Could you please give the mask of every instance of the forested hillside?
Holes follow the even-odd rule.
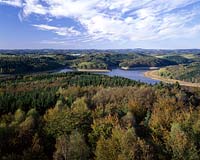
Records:
[[[188,57],[189,58],[187,58],[181,55],[171,55],[167,54],[169,55],[162,56],[159,58],[165,59],[169,61],[173,62],[177,64],[185,64],[190,63],[195,61],[196,60]]]
[[[5,52],[0,54],[0,74],[22,74],[38,72],[49,71],[62,68],[81,69],[96,69],[105,70],[116,68],[124,67],[128,68],[141,67],[160,67],[172,65],[179,64],[179,62],[174,61],[174,59],[159,58],[154,56],[147,55],[139,53],[129,52],[127,49],[127,52],[123,51],[95,51],[91,50],[90,52],[86,51],[76,52],[69,52],[68,54],[64,54],[57,51],[52,53],[45,53],[47,52],[42,53],[42,51],[34,53],[26,54],[23,51],[21,54],[17,52],[16,53],[8,54]]]
[[[54,59],[50,57],[44,57],[36,56],[38,57],[28,55],[24,56],[18,55],[0,55],[0,74],[8,74],[25,73],[38,72],[51,70],[63,67],[63,65],[59,63]]]
[[[178,85],[165,85],[161,83],[153,86],[133,81],[123,78],[115,77],[111,78],[103,75],[95,75],[87,73],[66,73],[68,74],[20,76],[14,76],[8,79],[1,78],[0,84],[0,159],[5,160],[9,160],[13,159],[18,160],[65,160],[72,159],[76,160],[80,159],[85,160],[91,159],[102,160],[125,160],[129,159],[133,160],[178,159],[200,159],[200,144],[199,140],[200,136],[200,89],[182,88]]]
[[[172,66],[160,69],[159,71],[159,75],[166,78],[181,80],[183,81],[196,83],[200,83],[200,64],[199,62],[197,63],[192,63],[188,65],[182,65]]]
[[[128,59],[121,63],[120,66],[123,67],[133,68],[136,67],[159,67],[173,65],[177,64],[176,62],[164,59],[148,56],[145,56],[143,57],[139,57],[135,59],[131,60],[132,59]]]

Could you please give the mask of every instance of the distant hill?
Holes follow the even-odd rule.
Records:
[[[180,55],[168,55],[170,54],[163,56],[162,59],[165,59],[169,61],[174,62],[177,64],[182,64],[194,62],[194,60],[192,59],[190,59]]]
[[[138,49],[116,50],[61,50],[45,49],[40,50],[0,50],[0,74],[6,74],[27,73],[45,71],[62,68],[85,69],[110,69],[122,67],[126,68],[143,67],[163,67],[172,65],[185,64],[196,62],[200,62],[200,50],[156,50]]]
[[[130,53],[145,54],[155,55],[172,54],[200,54],[200,49],[176,49],[172,50],[166,49],[145,49],[138,48],[134,49],[107,49],[103,50],[93,49],[81,49],[77,50],[73,49],[31,49],[13,50],[4,50],[0,49],[0,53],[11,54],[77,54],[77,53],[81,54],[85,54],[102,53],[107,53],[126,54]]]

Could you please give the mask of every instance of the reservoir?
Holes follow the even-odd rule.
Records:
[[[144,76],[144,73],[149,70],[126,70],[118,69],[114,69],[109,72],[97,73],[98,74],[102,74],[107,75],[113,77],[113,76],[117,76],[127,78],[129,79],[138,81],[150,84],[155,84],[160,82],[158,80],[154,80],[150,78]],[[62,69],[56,73],[61,73],[72,72],[75,70],[69,69]]]

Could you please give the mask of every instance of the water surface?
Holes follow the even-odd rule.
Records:
[[[102,73],[104,74],[112,77],[114,76],[118,76],[126,78],[133,80],[134,80],[150,84],[155,84],[159,82],[158,80],[155,80],[144,76],[144,73],[149,70],[129,70],[115,69],[111,70],[113,71],[106,73]]]
[[[149,70],[128,70],[116,69],[111,70],[113,71],[102,73],[96,73],[98,74],[102,74],[107,75],[111,77],[117,76],[127,78],[129,79],[138,81],[150,84],[155,84],[159,82],[158,80],[154,80],[150,78],[144,76],[144,73]],[[63,69],[59,71],[56,73],[61,73],[72,72],[75,70],[69,69]]]

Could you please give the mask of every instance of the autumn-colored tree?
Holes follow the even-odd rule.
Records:
[[[67,160],[67,155],[69,151],[68,152],[69,148],[69,137],[63,135],[59,137],[56,139],[56,146],[55,144],[56,152],[54,154],[54,160]]]
[[[108,115],[108,116],[102,118],[94,119],[92,126],[91,124],[92,130],[92,132],[88,135],[90,143],[91,143],[93,149],[95,149],[96,143],[100,137],[107,138],[109,138],[111,136],[113,127],[119,125],[118,118],[115,116]]]
[[[69,147],[69,155],[68,153],[69,158],[67,159],[76,160],[87,160],[89,155],[89,148],[86,143],[85,140],[84,136],[78,132],[77,131],[73,131],[70,136],[69,139],[70,140]]]
[[[51,109],[48,110],[44,116],[44,119],[46,123],[45,127],[46,133],[52,135],[55,137],[62,135],[70,134],[72,130],[76,129],[83,133],[87,133],[86,134],[90,131],[90,126],[92,122],[90,110],[88,108],[84,98],[79,99],[79,98],[72,104],[71,108],[66,108],[60,109],[56,106],[55,108]]]
[[[54,154],[54,160],[87,160],[89,155],[89,149],[84,139],[84,136],[77,132],[78,131],[73,131],[70,136],[65,136],[63,135],[57,138],[56,143],[56,151]]]
[[[60,112],[56,107],[52,109],[49,109],[44,116],[45,124],[44,130],[45,130],[47,134],[53,136],[53,137],[57,137],[63,135],[68,134],[73,130],[74,126],[74,118],[71,114],[69,110],[63,110]]]
[[[196,148],[195,143],[192,138],[187,135],[178,123],[173,123],[171,129],[167,143],[168,146],[172,153],[172,159],[177,160],[186,160],[190,159],[193,160],[197,160],[199,159],[197,147]]]
[[[113,129],[111,138],[106,139],[103,137],[101,137],[97,143],[96,152],[95,150],[96,159],[99,160],[149,160],[153,159],[153,154],[151,151],[151,147],[144,142],[146,141],[139,139],[135,133],[133,128],[129,128],[128,130],[125,130],[117,127]]]
[[[20,109],[16,110],[16,111],[14,115],[14,124],[18,124],[22,122],[23,120],[24,122],[25,116],[25,112]]]
[[[166,131],[170,131],[171,125],[171,124],[176,117],[177,113],[177,109],[179,108],[179,105],[174,98],[161,98],[159,99],[158,99],[157,103],[155,103],[151,116],[151,118],[149,124],[150,127],[155,134],[161,136],[165,136]]]

